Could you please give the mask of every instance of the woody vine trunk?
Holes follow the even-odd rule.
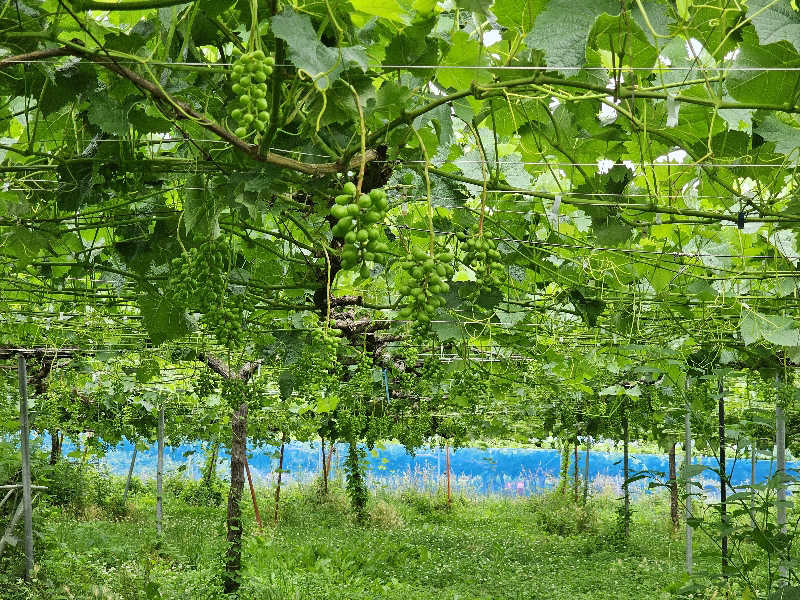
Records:
[[[237,591],[239,587],[239,573],[241,565],[242,531],[241,502],[244,486],[244,463],[246,448],[247,424],[247,403],[242,403],[237,411],[233,414],[232,423],[232,440],[230,466],[231,478],[227,509],[227,535],[228,549],[226,554],[225,577],[224,589],[227,594]]]

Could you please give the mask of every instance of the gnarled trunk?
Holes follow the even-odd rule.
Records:
[[[673,530],[677,531],[679,524],[678,491],[676,468],[676,444],[674,441],[669,448],[669,479],[670,501],[670,511]]]
[[[62,443],[63,438],[62,438],[59,430],[55,430],[51,432],[51,448],[49,460],[49,465],[55,465],[59,459],[61,455]]]
[[[228,549],[226,555],[226,569],[224,587],[226,593],[232,593],[239,589],[239,573],[241,566],[242,532],[242,519],[240,502],[243,494],[244,484],[244,462],[246,450],[247,424],[247,405],[243,402],[233,415],[232,422],[232,437],[230,467],[230,488],[227,509],[227,535]]]

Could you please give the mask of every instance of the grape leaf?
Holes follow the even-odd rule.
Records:
[[[532,27],[537,16],[545,6],[545,0],[496,0],[491,10],[497,18],[498,23],[503,26],[521,33],[527,33]]]
[[[744,103],[794,104],[797,98],[799,73],[795,71],[765,70],[800,66],[800,55],[785,42],[764,46],[757,46],[750,43],[743,43],[734,65],[735,69],[728,75],[728,91],[733,98]]]
[[[781,121],[775,115],[768,115],[754,131],[764,139],[771,142],[775,142],[775,151],[779,153],[789,155],[797,151],[800,146],[798,142],[800,138],[800,129],[794,128]]]
[[[537,16],[533,29],[525,39],[526,45],[530,48],[543,50],[547,64],[553,69],[567,75],[574,75],[576,70],[585,64],[585,49],[589,34],[598,16],[604,13],[612,15],[619,14],[619,3],[608,0],[599,0],[589,3],[566,0],[551,0],[545,9]]]
[[[756,30],[761,44],[765,45],[781,41],[788,41],[800,52],[800,14],[792,9],[788,2],[771,0],[747,0],[747,15]]]
[[[324,45],[319,40],[309,17],[295,13],[292,9],[288,8],[272,19],[273,34],[287,43],[290,58],[297,68],[312,78],[316,87],[322,91],[327,90],[343,71],[354,66],[366,71],[368,60],[365,49],[359,45],[341,48],[332,48]]]

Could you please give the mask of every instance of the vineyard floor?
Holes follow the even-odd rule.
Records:
[[[357,526],[349,515],[346,496],[341,488],[333,488],[326,503],[320,503],[310,488],[292,488],[282,495],[280,527],[265,526],[265,533],[259,536],[249,502],[246,511],[246,542],[240,599],[298,599],[507,600],[651,599],[671,597],[667,589],[682,582],[682,536],[671,534],[665,502],[658,497],[642,498],[636,504],[631,540],[624,550],[614,543],[616,501],[611,498],[594,498],[587,513],[560,499],[488,498],[456,499],[448,511],[442,498],[408,492],[372,498],[368,523]],[[163,542],[157,545],[154,532],[154,495],[143,490],[133,497],[126,518],[110,519],[108,512],[89,503],[77,517],[71,509],[41,507],[36,524],[38,530],[36,582],[26,589],[14,576],[22,567],[16,560],[0,564],[0,596],[1,600],[41,599],[220,599],[224,538],[224,507],[194,506],[170,492],[166,494]],[[258,494],[265,521],[272,521],[272,489],[261,489]]]

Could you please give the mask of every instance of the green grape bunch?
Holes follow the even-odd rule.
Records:
[[[339,329],[333,328],[327,328],[327,330],[320,328],[316,328],[312,330],[312,338],[317,350],[319,354],[316,368],[323,370],[328,370],[334,367],[336,363],[339,346],[343,341],[340,337],[342,333]]]
[[[189,312],[202,313],[201,322],[212,332],[219,342],[227,347],[234,347],[242,337],[243,330],[244,310],[254,310],[247,293],[228,294],[227,270],[230,265],[228,258],[228,248],[221,239],[208,241],[197,247],[193,247],[172,261],[169,279],[169,291],[175,303]]]
[[[344,240],[341,265],[346,271],[360,265],[361,277],[368,278],[370,273],[366,262],[383,262],[385,256],[388,252],[388,246],[378,239],[381,232],[380,224],[384,221],[388,208],[388,200],[384,190],[377,188],[357,198],[357,188],[351,181],[344,185],[343,193],[335,198],[335,203],[330,210],[330,215],[338,221],[332,229],[333,235]]]
[[[239,124],[234,133],[241,138],[245,138],[254,133],[258,135],[263,135],[270,121],[269,104],[267,100],[267,79],[272,73],[275,61],[271,55],[267,55],[261,50],[255,50],[250,52],[243,54],[234,62],[232,72],[232,90],[238,97],[239,106],[231,111],[231,116]]]
[[[456,236],[463,245],[465,252],[462,261],[465,265],[473,269],[482,292],[487,294],[500,283],[500,274],[504,272],[505,266],[501,261],[502,255],[496,248],[496,242],[474,231],[472,235],[460,232]]]
[[[210,240],[197,247],[190,248],[179,257],[172,259],[169,280],[169,291],[176,303],[192,312],[209,313],[216,309],[219,305],[227,285],[226,277],[227,265],[226,252],[227,248],[221,240]]]
[[[406,260],[400,263],[400,267],[410,276],[410,283],[399,286],[398,291],[402,298],[400,303],[404,305],[397,315],[403,319],[412,319],[423,325],[429,324],[432,316],[439,307],[443,307],[446,303],[442,295],[448,292],[451,286],[444,280],[453,276],[454,270],[451,264],[453,257],[451,253],[445,252],[432,256],[419,249],[415,249],[408,256]]]
[[[248,387],[247,383],[240,379],[236,378],[227,378],[222,380],[221,391],[221,399],[226,405],[233,409],[238,408],[242,403],[247,401],[248,397]]]

